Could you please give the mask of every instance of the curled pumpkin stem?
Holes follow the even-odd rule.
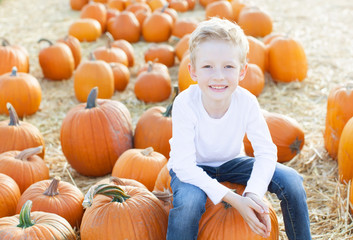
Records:
[[[23,161],[27,161],[29,157],[33,156],[33,155],[41,153],[43,149],[43,146],[38,146],[40,147],[30,148],[26,149],[20,152],[15,158]]]
[[[21,211],[19,215],[19,224],[16,226],[24,229],[30,227],[34,225],[34,223],[31,219],[30,214],[32,206],[32,201],[28,199],[22,207]]]
[[[89,109],[97,107],[97,99],[98,91],[98,87],[94,87],[91,91],[88,96],[86,105],[86,109]]]
[[[14,108],[10,103],[7,103],[6,106],[8,110],[10,118],[9,126],[19,126],[20,124],[19,119],[17,113]]]

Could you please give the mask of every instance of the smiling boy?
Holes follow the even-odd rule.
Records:
[[[228,203],[238,211],[254,232],[264,237],[269,237],[271,226],[268,207],[262,199],[267,190],[277,195],[281,202],[286,232],[289,239],[311,239],[305,191],[302,182],[302,178],[296,171],[277,162],[277,149],[273,143],[265,120],[262,115],[256,97],[237,85],[245,76],[247,68],[246,57],[249,48],[247,39],[240,27],[226,20],[213,18],[199,24],[196,30],[190,36],[190,60],[189,70],[192,80],[197,81],[197,85],[192,85],[177,96],[174,102],[172,116],[173,136],[170,141],[171,149],[170,158],[167,166],[172,177],[171,186],[173,193],[173,207],[170,211],[167,236],[167,240],[189,240],[197,238],[199,220],[204,212],[207,196],[215,204],[224,201]],[[251,142],[254,149],[254,158],[241,156],[241,149],[245,132]],[[246,185],[244,194],[240,196],[221,184],[225,181]]]

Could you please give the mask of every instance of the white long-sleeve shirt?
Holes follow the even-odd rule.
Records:
[[[202,168],[196,165],[204,165],[216,167],[221,165],[226,162],[240,156],[245,132],[250,141],[254,150],[255,161],[251,175],[244,192],[251,192],[257,194],[261,199],[267,191],[268,185],[272,178],[277,160],[277,149],[271,138],[269,130],[265,120],[262,114],[256,97],[245,89],[238,86],[232,96],[231,103],[227,111],[222,118],[218,119],[211,118],[204,108],[201,99],[201,91],[197,84],[191,86],[179,94],[174,101],[172,113],[172,137],[170,140],[171,149],[170,156],[167,166],[169,170],[172,168],[176,175],[181,181],[195,185],[204,191],[214,204],[219,203],[229,190],[228,188],[219,183],[216,179],[212,179]]]

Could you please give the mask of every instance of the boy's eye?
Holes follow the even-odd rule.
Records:
[[[225,68],[236,68],[234,66],[230,65],[226,65]]]
[[[211,65],[205,65],[201,68],[211,68]]]

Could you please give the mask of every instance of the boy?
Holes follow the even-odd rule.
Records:
[[[249,48],[247,39],[240,27],[226,20],[213,18],[199,24],[196,30],[190,36],[190,60],[189,71],[193,80],[197,81],[197,85],[192,85],[177,96],[174,102],[172,115],[173,131],[173,136],[170,141],[171,147],[170,159],[167,165],[172,178],[171,185],[173,192],[173,204],[174,208],[170,210],[167,236],[167,240],[186,240],[197,239],[198,225],[200,219],[205,210],[205,205],[207,197],[215,204],[224,201],[228,203],[238,211],[254,232],[264,237],[268,237],[271,229],[268,206],[262,200],[267,190],[276,194],[281,201],[281,205],[287,235],[290,240],[295,239],[311,240],[305,190],[302,184],[302,178],[296,171],[277,162],[277,149],[273,143],[266,123],[261,113],[257,99],[246,90],[238,86],[238,82],[244,78],[247,69],[246,56]],[[251,142],[254,149],[255,158],[240,156],[243,139],[245,132]],[[219,183],[225,181],[247,185],[242,196],[234,193],[226,187]]]

